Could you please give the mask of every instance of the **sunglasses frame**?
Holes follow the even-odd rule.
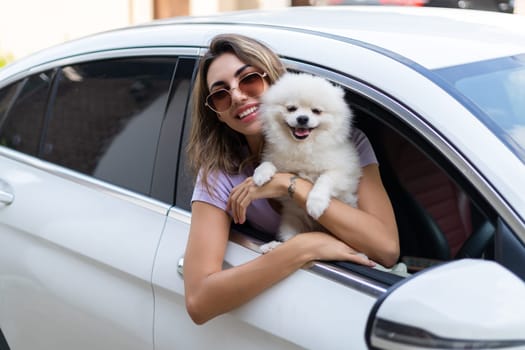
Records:
[[[217,90],[208,94],[208,95],[205,100],[205,106],[212,110],[213,112],[217,113],[221,113],[226,111],[230,108],[231,108],[233,101],[231,92],[232,88],[228,89],[223,88],[218,90]],[[230,97],[230,103],[228,107],[226,109],[222,110],[218,110],[211,106],[213,105],[208,102],[208,101],[212,95],[222,91],[225,91]],[[254,71],[247,74],[238,80],[239,82],[237,89],[244,93],[240,88],[239,90],[239,86],[242,80],[243,80],[247,77],[254,75],[257,75],[262,79],[263,85],[265,78],[269,75],[265,72],[261,73],[261,72]],[[254,97],[256,96],[252,96],[250,97]]]

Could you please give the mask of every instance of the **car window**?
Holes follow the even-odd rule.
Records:
[[[45,115],[46,103],[51,85],[53,71],[47,71],[31,76],[20,82],[12,85],[2,90],[0,97],[0,144],[21,152],[31,155],[37,155],[39,147],[40,135]],[[10,98],[16,94],[16,98],[13,102],[9,102]]]
[[[176,58],[126,58],[120,59],[99,61],[63,67],[58,73],[54,98],[49,110],[50,114],[41,152],[41,157],[46,160],[144,194],[149,194],[159,133],[166,106],[171,79],[176,62]]]
[[[523,97],[525,93],[525,54],[520,55],[512,56],[444,68],[435,71],[453,85],[455,89],[466,98],[463,102],[468,106],[472,103],[479,111],[473,108],[474,114],[520,158],[525,163],[525,122],[523,117],[525,113],[525,101]]]
[[[394,209],[399,233],[401,252],[400,260],[407,264],[410,273],[453,259],[472,258],[494,259],[494,237],[496,230],[496,216],[494,210],[475,188],[447,158],[395,115],[372,102],[349,92],[348,99],[353,108],[356,118],[355,125],[365,132],[371,142],[378,159],[382,181],[388,193]]]
[[[13,83],[1,89],[0,90],[0,128],[4,123],[5,119],[12,104],[13,98],[18,88],[24,82],[16,82],[18,83]]]
[[[495,259],[494,237],[496,233],[497,217],[495,211],[478,191],[444,155],[404,122],[402,118],[382,105],[380,101],[372,100],[345,86],[347,101],[354,113],[354,126],[364,132],[371,144],[377,158],[382,180],[393,205],[398,225],[401,249],[400,261],[407,265],[408,273],[415,273],[423,269],[451,260],[464,258]],[[363,275],[385,285],[391,285],[399,280],[397,271],[385,273],[374,269],[363,268],[350,263],[337,262],[336,265]],[[177,203],[179,207],[190,210],[190,203],[192,184],[189,179],[179,174],[179,182],[177,187],[181,189],[181,197],[177,196]],[[247,225],[237,226],[233,229],[257,240],[266,240],[271,239]],[[188,129],[186,124],[183,141],[187,142]]]

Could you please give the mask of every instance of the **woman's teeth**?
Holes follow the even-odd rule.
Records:
[[[256,111],[257,111],[258,107],[254,106],[254,107],[249,108],[245,110],[237,116],[241,119],[242,119],[248,115]]]

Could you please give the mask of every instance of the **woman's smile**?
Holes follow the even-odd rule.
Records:
[[[237,117],[244,122],[250,122],[257,118],[258,113],[259,109],[259,104],[252,104],[245,106],[238,109]]]

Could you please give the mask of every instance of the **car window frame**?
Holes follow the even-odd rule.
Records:
[[[176,185],[182,177],[181,170],[185,165],[184,160],[185,153],[184,130],[189,127],[191,115],[191,94],[193,87],[198,64],[198,57],[195,55],[180,55],[174,73],[170,89],[166,111],[160,132],[151,188],[151,196],[164,202],[177,206],[182,206],[177,201],[177,196],[185,188],[180,188]],[[186,92],[181,91],[180,96],[176,96],[173,85],[177,79],[189,79]],[[178,97],[186,103],[180,104],[175,101]]]
[[[380,107],[391,116],[382,120],[387,126],[404,135],[417,136],[418,144],[423,146],[443,168],[450,172],[461,175],[462,186],[468,188],[469,195],[476,197],[482,202],[494,201],[498,204],[494,208],[499,218],[516,220],[514,215],[499,196],[470,162],[444,137],[415,112],[403,104],[372,86],[341,72],[336,72],[313,63],[298,61],[288,58],[282,59],[289,70],[304,72],[322,76],[340,85],[347,90],[368,100],[368,108]],[[401,283],[404,279],[391,273],[365,268],[359,265],[351,263],[337,263],[317,262],[309,270],[325,278],[331,279],[369,295],[376,296],[382,295],[391,285]],[[233,225],[229,240],[248,249],[258,251],[258,246],[268,238],[264,234],[246,225]],[[179,219],[189,223],[191,215],[189,204],[183,206],[181,202],[176,200],[175,205],[178,210],[170,212]],[[186,112],[186,120],[190,119],[191,109]],[[178,181],[177,188],[186,184],[182,181]],[[189,130],[184,130],[183,139],[187,134]],[[185,129],[190,124],[186,122]]]

